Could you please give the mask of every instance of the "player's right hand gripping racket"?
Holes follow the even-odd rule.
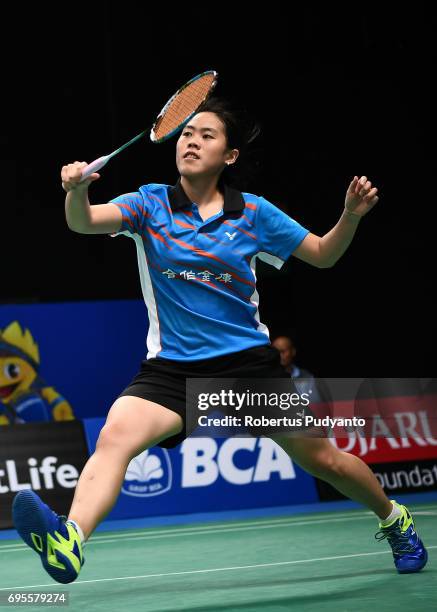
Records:
[[[197,75],[180,88],[168,101],[159,114],[150,131],[150,138],[152,142],[157,143],[163,142],[171,137],[184,127],[213,90],[217,82],[218,74],[214,71],[210,70]],[[141,138],[147,133],[148,128],[108,155],[103,156],[95,160],[82,169],[82,174],[81,181],[84,180],[93,173],[99,170],[113,157]]]

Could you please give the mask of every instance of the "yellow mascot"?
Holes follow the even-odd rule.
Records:
[[[40,363],[39,349],[29,330],[23,331],[19,323],[15,321],[0,331],[0,425],[15,423],[73,420],[74,416],[71,406],[52,386],[47,385],[43,379],[38,374]]]

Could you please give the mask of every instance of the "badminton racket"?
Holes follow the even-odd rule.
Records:
[[[210,70],[195,76],[179,89],[168,101],[158,115],[150,131],[150,138],[153,143],[161,143],[170,138],[183,128],[196,112],[209,95],[216,85],[218,76],[217,72]],[[148,132],[148,128],[111,153],[98,158],[83,168],[81,182],[93,173],[98,171],[106,165],[108,161],[132,144],[140,139]]]

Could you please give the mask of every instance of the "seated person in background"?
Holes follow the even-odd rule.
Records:
[[[311,401],[317,403],[322,401],[320,397],[323,397],[319,391],[313,374],[307,370],[296,365],[294,361],[297,351],[293,339],[288,336],[277,336],[272,342],[272,346],[276,348],[280,353],[281,364],[294,380],[296,388],[300,394],[307,393],[311,393]]]
[[[272,345],[280,352],[281,365],[289,372],[292,378],[314,378],[313,374],[306,370],[297,366],[294,362],[297,353],[294,341],[289,336],[278,336],[272,341]]]

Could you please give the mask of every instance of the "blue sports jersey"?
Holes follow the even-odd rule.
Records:
[[[120,196],[110,201],[119,207],[122,213],[122,225],[117,235],[126,235],[135,239],[141,284],[149,318],[149,329],[147,339],[147,359],[157,357],[185,361],[211,358],[269,343],[268,328],[260,321],[255,269],[257,257],[279,269],[308,233],[306,229],[264,198],[225,187],[223,210],[203,222],[196,204],[189,200],[179,181],[175,187],[159,184],[150,184],[140,187],[138,191]]]

